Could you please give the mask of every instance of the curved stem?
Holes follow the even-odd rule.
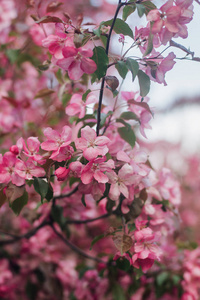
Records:
[[[101,85],[99,97],[99,101],[97,115],[97,126],[96,131],[97,137],[99,134],[101,118],[101,109],[103,97],[103,94],[105,82],[105,77],[103,77]],[[117,18],[118,12],[119,14],[120,8],[125,4],[121,3],[121,0],[119,0],[118,4],[113,20],[108,36],[106,47],[106,54],[108,55],[109,48],[110,44],[111,37],[115,22]]]
[[[97,257],[94,257],[89,255],[73,244],[68,240],[61,234],[59,233],[53,225],[52,223],[51,226],[51,227],[56,235],[71,249],[80,255],[88,259],[93,260],[99,263],[103,263],[106,264],[108,263],[102,260]]]
[[[65,225],[70,224],[84,224],[92,222],[106,218],[110,216],[111,215],[113,214],[111,213],[107,213],[98,217],[84,220],[66,220]]]
[[[44,220],[41,224],[31,230],[23,235],[19,236],[16,236],[12,234],[13,235],[5,233],[4,234],[14,237],[12,239],[4,240],[0,240],[0,246],[11,244],[16,242],[24,238],[28,239],[30,238],[37,233],[37,231],[44,227],[45,226],[50,225],[51,223],[50,221]]]

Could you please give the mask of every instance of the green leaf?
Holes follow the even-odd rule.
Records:
[[[136,137],[132,129],[131,130],[131,126],[129,127],[125,126],[127,127],[124,127],[118,128],[118,132],[121,138],[125,140],[128,144],[129,143],[132,148],[134,147],[136,139]]]
[[[34,186],[35,190],[41,197],[41,202],[43,202],[43,200],[46,196],[49,188],[49,186],[48,182],[47,182],[41,178],[36,178],[35,176],[34,181]]]
[[[99,80],[106,75],[107,68],[109,61],[109,60],[104,48],[100,46],[96,47],[94,47],[93,51],[93,55],[91,59],[95,62],[97,66],[97,70],[92,74],[92,83],[94,83],[97,78]]]
[[[100,38],[101,34],[101,29],[100,31],[101,26],[100,25],[97,29],[93,29],[93,33],[98,37]]]
[[[111,200],[108,196],[107,198],[106,209],[108,213],[111,213],[112,211],[112,209],[115,205],[116,204],[115,201]],[[110,185],[109,188],[110,190]]]
[[[143,272],[141,267],[138,269],[135,268],[134,271],[136,273],[135,277],[137,281],[139,279],[143,276]]]
[[[85,194],[83,194],[81,200],[82,204],[86,207],[87,206],[85,200]]]
[[[40,24],[43,23],[63,23],[63,21],[59,18],[55,16],[48,16],[50,15],[46,16],[43,17],[39,20],[34,23]]]
[[[146,1],[142,2],[142,4],[145,8],[145,13],[146,15],[150,12],[149,11],[158,8],[150,1]]]
[[[119,269],[124,271],[128,271],[130,268],[130,261],[129,263],[128,259],[121,258],[116,260],[116,264]]]
[[[35,300],[37,299],[38,289],[39,291],[37,284],[33,283],[32,282],[28,280],[27,285],[26,283],[26,288],[25,288],[27,296],[29,297],[27,298],[31,300]]]
[[[124,293],[124,291],[120,284],[115,283],[112,287],[113,299],[116,300],[126,300],[127,298]]]
[[[92,250],[92,248],[94,245],[95,244],[101,239],[105,237],[105,235],[103,234],[96,236],[92,241],[91,243],[90,250]]]
[[[158,286],[162,286],[165,281],[169,278],[169,273],[167,272],[163,272],[157,276],[156,281],[158,285]]]
[[[133,32],[131,28],[130,29],[129,25],[122,20],[118,18],[115,21],[114,28],[112,29],[116,32],[114,33],[126,35],[132,38],[133,38]],[[113,19],[110,20],[105,22],[100,23],[103,25],[106,26],[111,26],[113,22]]]
[[[106,48],[107,42],[108,37],[104,35],[102,35],[101,34],[100,39],[102,42],[105,48]]]
[[[82,96],[82,100],[85,102],[88,95],[91,91],[89,88]]]
[[[120,115],[120,119],[121,118],[125,120],[134,120],[139,121],[139,119],[136,114],[130,111],[126,112],[124,112]]]
[[[154,35],[151,33],[151,29],[148,37],[148,42],[146,50],[144,54],[143,53],[143,57],[148,56],[146,55],[150,54],[153,49],[153,39]]]
[[[125,22],[128,17],[130,15],[135,11],[136,7],[136,5],[134,4],[132,5],[128,5],[123,8],[123,16],[122,17]]]
[[[139,70],[137,75],[138,77],[140,89],[140,96],[144,97],[149,93],[150,87],[150,79],[148,75],[141,70]]]
[[[124,80],[127,74],[128,70],[128,69],[125,62],[123,61],[118,61],[116,65],[115,66],[115,67],[117,70],[120,76],[121,76]]]
[[[133,82],[135,78],[138,73],[139,67],[139,66],[138,62],[130,58],[129,57],[126,61],[126,65],[131,72],[132,74],[132,80]]]
[[[142,4],[137,4],[136,2],[137,11],[140,18],[145,14],[146,9],[144,5]]]
[[[48,189],[48,190],[45,197],[48,202],[52,200],[53,196],[53,189],[51,185],[52,184],[49,184]]]
[[[101,113],[101,117],[100,128],[102,128],[105,124],[108,117],[113,114],[113,111],[109,111],[107,114],[103,113]]]
[[[51,215],[56,223],[58,223],[62,230],[63,228],[64,230],[65,224],[65,219],[63,215],[63,209],[62,207],[58,205],[54,205],[53,207],[52,205],[51,214]]]
[[[23,207],[27,204],[28,200],[28,193],[25,191],[23,195],[20,197],[14,200],[10,206],[13,211],[16,215],[19,215]]]
[[[17,61],[20,54],[20,50],[14,49],[7,49],[6,52],[6,54],[9,59],[11,63],[15,63]]]

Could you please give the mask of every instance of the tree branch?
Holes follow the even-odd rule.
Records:
[[[53,224],[51,224],[51,227],[56,235],[71,249],[80,255],[88,259],[93,260],[99,263],[103,263],[106,264],[108,263],[102,260],[97,257],[94,257],[89,255],[73,244],[64,237],[63,236],[63,235],[58,232],[55,228]]]
[[[97,137],[99,134],[101,118],[101,108],[102,104],[103,96],[105,81],[105,77],[103,77],[101,85],[99,97],[99,101],[97,115],[97,126],[96,131]],[[121,7],[125,4],[120,2],[122,1],[120,0],[119,1],[113,20],[112,25],[111,24],[110,30],[108,36],[106,47],[106,53],[108,56],[109,47],[112,33],[116,19]]]
[[[7,233],[3,233],[3,234],[8,235],[13,237],[12,239],[2,240],[0,240],[0,246],[11,244],[16,242],[24,238],[28,239],[30,238],[37,233],[37,231],[46,226],[51,224],[51,222],[46,220],[44,220],[41,224],[31,230],[23,235],[17,236],[16,236],[12,234]]]
[[[65,225],[70,224],[84,224],[92,222],[106,218],[112,215],[113,214],[115,213],[113,212],[109,213],[107,213],[98,217],[84,220],[66,220]]]

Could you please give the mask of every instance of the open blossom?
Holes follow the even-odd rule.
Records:
[[[163,168],[159,174],[159,180],[157,184],[158,189],[161,195],[164,199],[169,200],[172,204],[176,206],[180,205],[181,201],[181,196],[179,183],[174,179],[170,170],[166,168]]]
[[[44,130],[44,135],[46,136],[47,140],[41,144],[41,148],[44,150],[49,151],[53,151],[52,155],[49,157],[51,158],[60,161],[62,161],[65,156],[67,160],[68,159],[71,158],[72,147],[68,145],[71,143],[71,139],[72,131],[70,127],[68,126],[64,126],[62,131],[61,134],[49,127]],[[65,149],[62,148],[67,148],[67,153],[65,154],[64,155],[63,150],[65,153]],[[57,158],[59,154],[62,157],[57,159],[56,158],[56,156]],[[63,156],[61,155],[62,153],[63,155]]]
[[[132,257],[132,262],[134,267],[137,268],[141,267],[143,272],[146,272],[153,264],[155,259],[156,260],[160,260],[160,257],[162,253],[161,249],[154,243],[155,235],[151,229],[147,227],[142,227],[145,226],[147,222],[146,221],[142,221],[140,222],[136,222],[137,229],[140,229],[135,231],[134,236],[136,240],[136,242],[134,245],[134,254]]]
[[[40,143],[37,137],[29,137],[27,140],[27,146],[23,138],[21,138],[19,139],[17,144],[19,145],[21,143],[24,150],[23,152],[26,156],[31,158],[37,162],[41,164],[45,163],[46,160],[40,155],[38,154],[40,146]]]
[[[192,0],[186,1],[181,0],[174,2],[173,0],[169,0],[162,6],[161,6],[160,10],[156,9],[150,11],[147,16],[147,20],[153,22],[152,31],[153,34],[160,33],[161,35],[161,40],[169,41],[174,35],[179,36],[183,38],[187,38],[187,28],[185,24],[189,23],[192,20],[193,14]]]
[[[33,178],[34,177],[41,177],[46,175],[46,173],[44,169],[40,167],[36,166],[35,162],[30,158],[26,161],[27,162],[20,160],[19,159],[16,163],[16,173],[22,178],[29,180]]]
[[[60,23],[56,23],[55,26],[56,30],[55,35],[50,35],[46,38],[42,40],[42,43],[43,47],[47,47],[49,51],[56,59],[60,59],[63,58],[62,51],[63,48],[70,43],[71,45],[72,43],[71,39],[67,38],[67,36],[65,32],[64,33],[65,28],[64,24]]]
[[[98,155],[102,155],[103,156],[107,153],[109,149],[108,149],[107,145],[110,141],[111,140],[107,137],[103,136],[98,136],[97,138],[95,130],[91,128],[88,126],[87,126],[82,129],[81,130],[81,138],[78,138],[75,142],[76,148],[81,150],[83,151],[83,155],[87,160],[91,160],[95,159]]]
[[[80,119],[84,117],[86,112],[86,108],[89,104],[97,102],[97,99],[95,95],[91,93],[87,96],[86,101],[83,101],[82,99],[82,95],[77,93],[75,93],[70,100],[70,101],[65,110],[66,114],[70,116],[73,116],[78,114],[80,115],[78,115]]]
[[[95,62],[87,57],[93,57],[93,53],[92,49],[87,49],[82,47],[78,48],[70,46],[68,46],[63,48],[62,53],[64,57],[64,58],[58,60],[56,64],[61,68],[68,71],[68,74],[71,80],[79,80],[84,73],[89,74],[91,74],[95,72],[97,67]]]
[[[17,156],[10,152],[6,152],[2,158],[1,157],[0,166],[0,183],[9,183],[10,181],[14,184],[18,186],[20,186],[24,184],[24,179],[19,176],[16,171],[16,167],[15,166],[17,161],[16,157]]]
[[[109,181],[108,174],[105,172],[111,172],[111,171],[114,167],[114,161],[112,160],[111,159],[106,162],[106,158],[104,155],[104,157],[91,160],[83,169],[81,175],[81,180],[84,184],[88,184],[92,182],[93,178],[99,182],[100,183],[105,183]]]
[[[129,164],[125,164],[118,172],[118,174],[117,174],[113,171],[109,173],[108,174],[109,178],[109,182],[111,183],[109,194],[109,197],[114,200],[118,200],[119,197],[121,193],[127,198],[129,197],[129,195],[128,186],[134,183],[134,178],[133,169]]]
[[[170,71],[173,67],[176,62],[174,60],[176,57],[174,53],[172,52],[170,52],[166,58],[163,58],[156,62],[153,63],[155,63],[153,67],[148,65],[148,62],[147,65],[147,72],[151,79],[159,83],[164,83],[164,85],[167,85],[165,80],[165,76],[166,72]]]
[[[55,173],[56,177],[57,175],[58,181],[62,181],[66,179],[69,175],[70,176],[77,178],[81,176],[81,172],[83,168],[83,166],[79,161],[75,161],[70,163],[68,169],[67,169],[64,167],[60,167],[57,169],[56,169]]]

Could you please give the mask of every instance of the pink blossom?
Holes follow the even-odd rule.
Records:
[[[94,61],[88,58],[92,56],[94,52],[90,49],[82,48],[84,47],[77,48],[70,46],[63,48],[62,53],[64,57],[65,58],[57,60],[57,65],[61,68],[68,71],[68,74],[71,80],[79,80],[84,73],[89,74],[91,74],[95,72],[97,67]]]
[[[68,176],[70,170],[65,168],[66,167],[59,167],[59,168],[55,170],[55,174],[57,177],[58,181],[64,181]]]
[[[181,0],[177,0],[175,4],[173,0],[168,0],[160,9],[160,11],[157,9],[152,10],[148,13],[147,18],[148,21],[154,22],[152,28],[152,33],[159,33],[161,40],[164,44],[168,41],[174,36],[179,36],[183,38],[187,38],[187,28],[185,24],[189,23],[193,17],[193,8],[191,0],[185,1]]]
[[[97,101],[97,99],[95,95],[90,93],[87,97],[85,102],[82,99],[82,95],[80,94],[75,93],[70,100],[70,101],[65,110],[66,114],[70,116],[73,116],[79,114],[79,119],[83,118],[85,115],[87,106],[92,103],[98,102]]]
[[[111,159],[106,162],[106,158],[104,155],[104,157],[91,160],[83,169],[81,175],[81,181],[85,184],[90,184],[88,183],[92,182],[93,178],[99,182],[100,183],[105,183],[109,180],[106,172],[110,172],[114,167],[114,161],[112,160]]]
[[[135,178],[133,174],[133,169],[129,164],[125,164],[118,172],[118,174],[117,174],[113,171],[109,173],[108,172],[109,179],[109,183],[110,181],[111,185],[109,193],[109,197],[114,200],[118,200],[119,197],[121,193],[127,198],[129,197],[129,193],[128,188],[127,186],[132,185],[134,182]]]
[[[176,206],[180,205],[181,201],[180,187],[178,182],[174,179],[170,170],[166,168],[163,168],[159,174],[159,180],[157,184],[157,185],[162,197],[167,200],[169,200],[172,204]]]
[[[71,147],[67,147],[71,142],[71,137],[72,131],[70,127],[68,126],[64,126],[62,131],[61,134],[49,127],[44,130],[44,134],[47,138],[47,141],[46,141],[41,144],[41,148],[44,150],[49,151],[53,151],[52,155],[49,157],[56,160],[56,157],[60,154],[60,159],[58,161],[62,161],[61,159],[63,159],[63,156],[68,158],[71,157],[69,153],[70,152],[71,154],[72,150]],[[65,152],[65,150],[61,148],[67,148],[67,152],[66,155],[62,152]]]
[[[46,173],[44,169],[35,165],[35,162],[31,159],[29,158],[26,162],[21,160],[17,160],[16,165],[16,172],[21,178],[30,180],[31,179],[34,177],[42,177],[46,175]]]
[[[162,253],[161,249],[152,241],[154,237],[152,234],[152,237],[150,236],[142,241],[134,243],[134,250],[135,254],[132,257],[132,262],[134,267],[137,268],[141,267],[143,272],[145,272],[152,267],[153,264],[155,260],[160,260],[160,257]]]
[[[24,179],[23,179],[17,174],[15,165],[17,161],[16,157],[13,153],[9,152],[6,152],[4,155],[0,164],[0,183],[7,183],[11,181],[14,184],[18,186],[20,186],[24,184]]]
[[[108,148],[107,145],[110,141],[111,140],[107,137],[103,136],[98,136],[97,138],[95,130],[91,128],[88,126],[87,126],[82,129],[81,130],[81,138],[79,138],[76,140],[75,141],[76,148],[81,150],[83,151],[83,155],[87,160],[91,160],[95,159],[98,155],[102,155],[103,156],[108,152]]]
[[[164,25],[170,32],[177,33],[179,30],[178,23],[181,13],[181,8],[178,6],[173,6],[174,1],[173,0],[169,0],[160,8],[161,12],[161,13],[156,9],[150,11],[147,16],[147,20],[150,21],[154,21],[154,23],[152,29],[152,33],[159,33]]]
[[[125,42],[125,36],[123,34],[119,34],[119,40],[118,38],[119,43],[120,43],[124,44]]]
[[[40,152],[39,151],[40,145],[40,143],[37,137],[29,137],[27,140],[27,147],[23,138],[21,138],[21,142],[23,146],[24,152],[24,153],[26,156],[31,158],[37,162],[41,164],[44,164],[46,160],[40,155],[36,153]],[[19,141],[18,142],[19,144]]]
[[[65,28],[64,24],[57,23],[56,25],[55,23],[56,30],[55,35],[50,35],[46,38],[42,40],[42,43],[43,47],[47,47],[50,53],[57,59],[62,59],[63,57],[62,50],[64,47],[65,46],[73,44],[71,40],[72,39],[67,38],[67,36],[65,32]]]

